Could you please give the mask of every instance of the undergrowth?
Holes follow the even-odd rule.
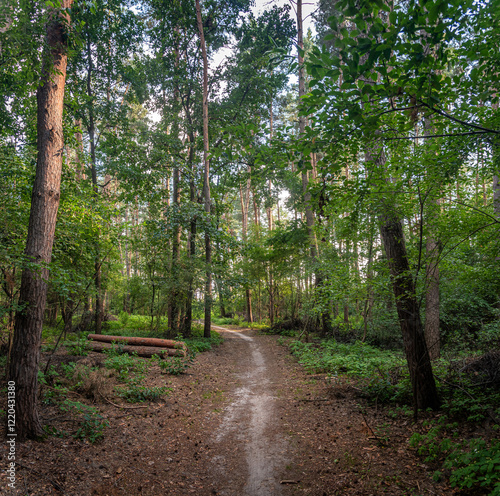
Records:
[[[352,344],[339,343],[333,340],[325,341],[318,343],[304,343],[298,340],[292,340],[288,345],[291,351],[308,372],[315,374],[319,373],[342,374],[365,378],[370,377],[377,371],[386,371],[394,367],[399,367],[403,366],[402,355],[393,352],[381,350],[359,341]]]
[[[434,474],[434,479],[439,480],[444,476],[448,477],[452,487],[460,489],[470,489],[474,487],[480,487],[488,491],[489,496],[500,496],[500,441],[494,439],[489,442],[481,438],[459,439],[459,423],[451,422],[448,416],[444,415],[437,420],[427,423],[428,431],[422,434],[417,432],[413,433],[409,441],[410,446],[415,449],[418,455],[423,456],[426,462],[437,468]],[[498,425],[495,425],[494,429],[498,431]]]
[[[498,359],[493,351],[490,357],[486,355],[480,359],[457,357],[438,360],[432,363],[436,381],[442,400],[441,410],[438,414],[429,412],[425,413],[426,419],[420,431],[412,434],[409,441],[410,445],[435,471],[435,479],[447,478],[452,487],[462,490],[472,490],[492,496],[500,496],[500,442],[497,438],[500,424],[500,390],[497,371]],[[412,394],[408,368],[402,354],[392,351],[382,350],[361,342],[346,344],[332,340],[313,343],[304,343],[297,340],[286,341],[281,336],[277,342],[289,345],[290,350],[309,373],[323,373],[331,375],[331,384],[339,375],[356,378],[365,398],[378,404],[400,405],[387,414],[395,419],[400,415],[407,417],[412,415]],[[477,427],[481,428],[480,435],[471,436],[470,432],[478,432]]]
[[[117,388],[118,395],[127,401],[132,403],[150,401],[155,401],[168,394],[173,390],[170,388],[157,386],[149,387],[133,383],[129,383],[127,387]]]

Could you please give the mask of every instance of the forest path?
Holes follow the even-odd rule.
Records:
[[[214,436],[216,445],[223,441],[235,447],[238,453],[232,453],[230,459],[220,454],[216,455],[212,461],[217,471],[237,473],[247,482],[238,494],[249,496],[277,496],[281,494],[279,472],[283,470],[286,460],[285,453],[287,446],[283,433],[277,428],[280,424],[277,414],[276,404],[279,384],[272,380],[276,378],[275,362],[267,347],[262,345],[260,341],[240,332],[214,326],[218,332],[223,331],[227,346],[233,348],[238,355],[244,354],[243,360],[238,359],[239,365],[236,375],[240,385],[231,393],[232,401],[225,409],[223,419]],[[232,495],[236,489],[234,481],[230,480],[227,488],[221,488],[220,495]],[[246,461],[246,467],[240,463]]]
[[[276,336],[261,335],[249,329],[217,328],[226,339],[222,345],[198,356],[185,374],[175,376],[164,374],[158,365],[151,364],[142,384],[148,387],[168,386],[170,393],[158,401],[132,406],[113,396],[115,405],[102,401],[95,403],[75,395],[77,399],[97,408],[109,424],[102,439],[94,444],[71,437],[78,425],[55,404],[41,404],[42,423],[60,431],[74,429],[61,437],[49,436],[43,444],[31,441],[17,444],[19,492],[5,492],[6,484],[5,471],[0,472],[0,494],[19,496],[43,496],[57,494],[72,496],[356,496],[384,495],[419,496],[454,494],[450,488],[433,482],[425,465],[407,445],[411,429],[408,420],[390,418],[380,409],[366,407],[359,394],[360,390],[341,377],[333,381],[324,375],[309,376]],[[66,363],[83,359],[62,351],[53,358],[53,363]],[[125,384],[108,379],[108,394]],[[103,356],[92,351],[87,359],[103,361]],[[5,456],[6,444],[0,447],[0,457]],[[116,407],[119,401],[125,408]]]

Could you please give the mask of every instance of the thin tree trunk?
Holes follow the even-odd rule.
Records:
[[[246,289],[246,293],[245,291],[246,297],[246,321],[250,323],[253,323],[252,302],[251,293],[250,289]]]
[[[44,55],[41,83],[37,91],[37,148],[38,152],[36,172],[33,188],[25,255],[32,263],[38,265],[38,269],[26,268],[22,275],[19,302],[21,310],[17,312],[12,352],[8,376],[8,384],[15,384],[16,394],[15,410],[16,418],[15,432],[18,441],[28,438],[40,438],[43,433],[36,404],[39,357],[44,311],[47,293],[48,265],[51,261],[53,242],[60,196],[60,185],[64,144],[63,137],[62,119],[67,60],[67,26],[70,21],[69,14],[51,9],[47,28],[47,46]],[[69,10],[72,0],[63,0],[62,7]],[[7,435],[13,434],[9,428]]]
[[[194,269],[191,265],[191,268],[188,280],[188,287],[186,297],[186,306],[184,323],[183,328],[183,334],[186,338],[191,335],[192,317],[192,305],[194,293],[193,285],[194,283]],[[188,161],[190,165],[191,174],[190,177],[190,201],[193,206],[196,201],[195,173],[194,156],[194,149],[195,143],[194,134],[189,134],[189,156]],[[194,262],[196,251],[196,238],[197,222],[196,217],[192,217],[190,224],[190,229],[188,237],[188,257],[192,265]]]
[[[90,146],[91,172],[92,181],[94,192],[94,196],[97,200],[99,193],[98,188],[96,163],[95,140],[94,105],[92,98],[92,79],[93,65],[90,37],[87,41],[87,59],[88,64],[87,79],[87,94],[89,98],[89,125],[88,129]],[[100,246],[98,236],[96,234],[95,245],[94,273],[95,297],[95,333],[99,335],[102,331],[102,309],[101,286],[101,275]]]
[[[208,111],[208,63],[201,10],[200,4],[200,0],[196,0],[197,23],[198,27],[203,63],[203,128],[204,158],[204,198],[205,212],[209,218],[211,211],[211,205],[209,175],[210,166],[209,157]],[[206,274],[205,293],[204,304],[205,308],[204,329],[204,337],[209,338],[211,335],[211,317],[212,295],[212,250],[209,230],[205,230],[205,252]]]
[[[439,288],[440,284],[439,273],[439,261],[440,243],[435,237],[434,233],[435,229],[434,225],[439,211],[440,205],[439,197],[431,200],[428,206],[429,215],[427,217],[428,228],[430,233],[426,243],[426,254],[427,258],[426,275],[425,312],[425,320],[424,333],[431,361],[440,357],[440,299]],[[424,135],[430,135],[434,133],[434,129],[430,116],[424,120]]]
[[[366,341],[368,324],[369,317],[373,303],[372,289],[371,285],[373,277],[372,263],[373,259],[373,238],[374,238],[372,229],[370,226],[370,231],[368,253],[368,258],[366,270],[366,282],[367,290],[366,299],[364,305],[363,314],[363,318],[364,328],[362,341]],[[369,225],[371,226],[370,218],[369,220]]]
[[[242,237],[243,241],[247,241],[248,221],[248,214],[250,201],[251,181],[251,168],[249,165],[247,168],[248,178],[245,187],[244,192],[241,183],[239,187],[240,193],[240,200],[242,215]],[[252,301],[250,288],[246,288],[245,292],[246,296],[245,300],[246,302],[246,318],[247,322],[253,322]]]
[[[178,286],[179,284],[180,260],[181,228],[180,223],[177,223],[172,242],[172,258],[171,269],[172,287],[170,295],[168,318],[169,322],[169,327],[174,336],[178,333],[180,325],[179,319],[180,311],[179,303],[180,293]],[[180,176],[180,172],[178,167],[175,167],[173,174],[173,200],[174,204],[177,208],[177,216],[180,212],[181,203]]]
[[[131,270],[130,264],[129,241],[128,218],[128,208],[126,206],[124,216],[125,229],[124,252],[125,271],[126,283],[123,305],[123,310],[128,313],[130,312],[130,280]]]
[[[302,189],[305,207],[306,224],[308,229],[310,248],[310,258],[314,265],[319,252],[317,238],[314,230],[315,220],[311,202],[311,194],[309,191],[309,180],[310,182],[309,172],[302,163],[302,171],[301,175],[302,183]],[[299,50],[304,50],[303,35],[302,0],[297,0],[296,6],[297,28],[297,36]],[[298,50],[298,61],[299,99],[306,95],[306,87],[304,63],[304,58]],[[321,316],[322,329],[322,334],[325,335],[329,332],[330,325],[329,323],[330,319],[327,312],[323,312]],[[305,133],[306,117],[299,114],[299,137]],[[315,269],[315,287],[320,288],[323,284],[323,277],[319,271]],[[314,153],[310,157],[312,169],[311,178],[314,182],[316,170]],[[301,155],[301,162],[305,157]]]

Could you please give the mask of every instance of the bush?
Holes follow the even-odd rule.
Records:
[[[126,388],[117,388],[118,395],[125,399],[129,402],[134,403],[148,401],[153,401],[157,400],[163,396],[167,395],[171,392],[171,388],[165,387],[151,387],[141,386],[137,384],[132,384]]]
[[[87,341],[86,337],[84,337],[79,339],[74,343],[68,344],[67,343],[66,348],[69,354],[77,356],[87,356],[88,354]]]
[[[493,349],[500,349],[500,321],[496,320],[496,321],[483,325],[481,329],[478,334],[478,338],[477,345],[478,349],[487,352]]]
[[[95,407],[85,405],[79,402],[75,402],[70,400],[65,400],[60,406],[60,410],[81,415],[83,421],[73,437],[77,439],[87,439],[89,442],[94,443],[104,437],[104,429],[109,426],[109,422],[100,415]]]
[[[119,314],[119,323],[123,326],[125,327],[126,326],[128,322],[130,317],[129,313],[122,311]]]
[[[185,373],[188,368],[194,363],[194,359],[195,355],[193,352],[189,352],[186,357],[169,357],[163,359],[156,355],[153,356],[156,358],[161,369],[168,374],[173,375],[179,375]]]
[[[140,359],[137,356],[125,354],[119,354],[117,350],[111,350],[105,362],[105,367],[116,371],[118,375],[119,380],[126,382],[129,380],[129,374],[133,372],[136,373],[144,373],[148,366],[148,362]]]

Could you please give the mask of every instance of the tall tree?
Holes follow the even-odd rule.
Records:
[[[205,39],[203,21],[201,11],[200,1],[196,0],[196,7],[197,21],[203,65],[203,153],[204,167],[203,192],[205,211],[207,215],[207,223],[208,225],[211,212],[210,183],[209,135],[208,130],[209,126],[208,107],[208,60]],[[208,227],[205,231],[205,255],[206,271],[204,315],[204,337],[210,337],[211,333],[212,284],[212,250],[210,232]]]
[[[36,404],[38,367],[43,319],[47,293],[48,265],[51,261],[53,242],[60,196],[60,185],[64,145],[63,136],[63,107],[67,60],[69,13],[73,0],[62,0],[61,9],[49,8],[46,30],[46,48],[43,53],[43,68],[37,95],[38,114],[37,119],[37,144],[38,154],[25,254],[31,265],[23,270],[19,302],[22,309],[17,314],[8,379],[16,384],[16,432],[19,439],[40,437],[43,433]]]

